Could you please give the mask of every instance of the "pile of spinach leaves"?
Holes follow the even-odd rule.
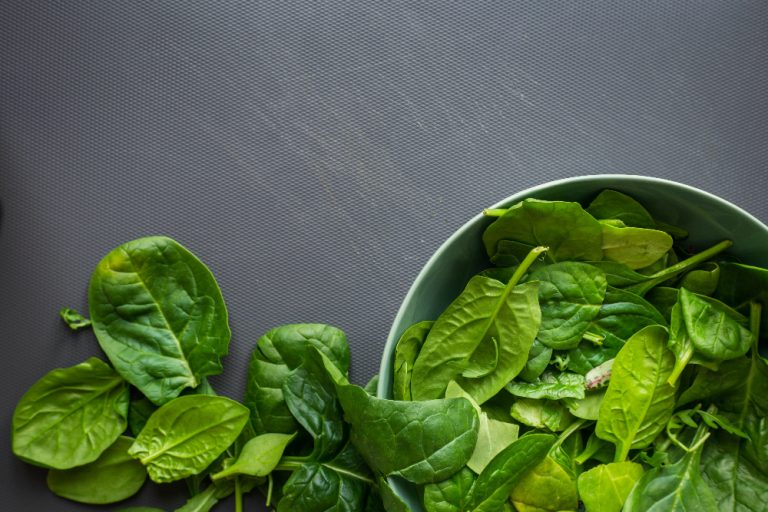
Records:
[[[768,270],[736,262],[724,252],[733,244],[726,239],[691,254],[686,231],[656,220],[636,199],[615,190],[603,190],[586,207],[574,202],[526,199],[508,208],[485,211],[493,219],[481,237],[490,265],[467,282],[465,288],[436,319],[415,323],[402,334],[394,355],[393,398],[409,402],[463,396],[472,403],[479,417],[478,441],[466,466],[446,479],[421,486],[419,494],[426,512],[454,512],[483,510],[620,512],[625,511],[759,511],[768,504],[768,364],[760,352],[760,339],[768,330],[768,314],[760,314],[768,292]],[[490,508],[475,503],[474,495],[484,491],[488,473],[504,464],[503,454],[541,435],[550,439],[544,452],[520,453],[514,464],[527,468],[516,478],[509,477]]]
[[[227,496],[234,495],[235,511],[242,510],[244,493],[261,491],[269,505],[279,512],[336,510],[349,512],[395,510],[404,506],[383,477],[397,476],[422,485],[453,475],[465,465],[477,442],[478,416],[470,402],[462,398],[416,403],[381,400],[347,381],[350,356],[346,337],[340,329],[322,324],[286,324],[266,332],[254,345],[242,402],[216,394],[207,377],[220,373],[230,340],[227,311],[219,288],[209,269],[184,247],[167,237],[148,237],[125,243],[109,253],[94,269],[88,291],[90,320],[71,309],[63,309],[60,316],[73,329],[92,328],[105,357],[93,357],[72,367],[56,369],[44,376],[23,395],[13,415],[12,449],[22,460],[48,469],[47,487],[58,496],[86,504],[114,504],[135,495],[148,479],[158,484],[185,480],[190,496],[177,512],[206,512]],[[150,507],[130,507],[124,511],[158,511]]]

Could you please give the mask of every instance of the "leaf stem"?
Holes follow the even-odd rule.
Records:
[[[752,301],[750,304],[750,330],[752,333],[754,338],[753,341],[753,353],[758,351],[761,320],[762,304],[758,302]]]
[[[678,357],[676,357],[675,363],[672,372],[669,377],[667,381],[670,386],[675,386],[679,377],[691,359],[693,355],[694,351],[692,346],[690,346]]]
[[[243,508],[243,496],[240,478],[236,476],[235,481],[235,512],[242,512]]]
[[[500,208],[502,209],[484,209],[483,211],[483,215],[489,217],[500,217],[504,215],[508,210],[509,209]]]
[[[648,280],[629,286],[624,289],[642,296],[655,286],[680,273],[698,264],[703,262],[729,248],[734,244],[731,240],[723,240],[717,244],[690,257],[651,275]]]
[[[589,420],[584,419],[580,419],[572,423],[560,434],[550,450],[550,454],[551,453],[558,449],[567,438],[586,424]]]
[[[597,346],[602,346],[605,339],[605,336],[587,331],[583,333],[582,338],[588,341]]]

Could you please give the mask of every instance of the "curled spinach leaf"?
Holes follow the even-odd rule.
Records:
[[[74,331],[91,326],[92,322],[72,308],[62,308],[59,313],[60,316],[70,329]]]
[[[67,368],[53,370],[40,379],[22,396],[14,412],[12,422],[12,448],[15,455],[28,463],[49,468],[68,469],[95,461],[121,434],[126,429],[129,400],[129,391],[126,382],[108,365],[99,359],[93,357],[80,364]]]
[[[415,361],[434,322],[432,321],[423,321],[410,326],[401,336],[396,346],[395,353],[393,388],[393,398],[396,400],[411,400],[411,378]]]
[[[92,275],[88,292],[90,312],[93,328],[100,345],[118,372],[153,402],[160,405],[176,397],[185,387],[196,387],[203,377],[220,373],[222,369],[220,358],[227,353],[230,334],[225,305],[217,283],[208,268],[183,246],[166,237],[146,237],[122,244],[108,254],[97,266]]]

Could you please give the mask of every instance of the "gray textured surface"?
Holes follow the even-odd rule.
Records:
[[[22,393],[47,370],[80,362],[97,349],[91,333],[69,334],[56,315],[62,305],[85,309],[85,289],[92,266],[113,246],[137,236],[161,233],[179,239],[213,269],[228,303],[234,335],[225,376],[214,381],[224,393],[240,397],[248,354],[255,339],[268,328],[284,322],[321,321],[344,327],[351,339],[353,379],[361,384],[376,372],[383,343],[399,303],[424,261],[454,229],[487,205],[521,189],[556,178],[593,173],[646,174],[680,181],[722,196],[767,222],[768,160],[768,3],[761,1],[590,2],[286,1],[4,1],[0,3],[0,328],[2,335],[0,434],[0,494],[5,511],[91,510],[48,495],[43,472],[13,459],[8,443],[11,412]],[[148,491],[132,502],[179,504],[182,488],[163,499]]]

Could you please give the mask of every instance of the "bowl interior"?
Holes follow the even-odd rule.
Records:
[[[751,265],[768,266],[768,227],[740,208],[711,194],[679,183],[648,177],[621,175],[597,175],[573,178],[547,183],[515,194],[494,205],[481,205],[489,207],[506,207],[528,198],[577,201],[585,205],[606,187],[631,195],[645,206],[656,219],[681,227],[689,231],[690,235],[685,242],[691,251],[696,251],[726,239],[734,240],[734,245],[728,252]],[[479,214],[454,233],[433,255],[416,278],[398,312],[389,334],[382,357],[377,395],[383,398],[391,398],[393,362],[395,345],[403,331],[415,322],[435,319],[461,291],[470,277],[490,265],[481,242],[481,237],[485,228],[492,220]],[[396,479],[389,479],[393,488],[415,512],[423,510],[412,486]]]

